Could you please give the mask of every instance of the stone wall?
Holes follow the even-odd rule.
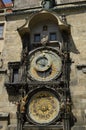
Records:
[[[7,128],[8,122],[8,118],[5,116],[3,121],[2,114],[3,116],[5,112],[6,113],[9,114],[10,112],[10,118],[9,116],[10,120],[11,118],[10,123],[14,124],[18,123],[16,121],[16,107],[15,102],[10,102],[9,96],[6,89],[5,85],[4,85],[6,81],[6,78],[8,74],[8,62],[20,61],[21,57],[21,52],[22,48],[21,39],[19,36],[17,29],[18,25],[19,27],[21,22],[21,25],[23,20],[21,21],[22,20],[17,21],[13,20],[15,21],[8,21],[6,22],[4,18],[4,17],[0,17],[1,18],[3,19],[1,20],[0,18],[0,23],[4,23],[5,27],[4,25],[4,38],[0,40],[0,58],[1,58],[0,60],[3,59],[3,65],[0,69],[0,130],[6,130]]]
[[[75,115],[75,116],[77,119],[77,124],[84,124],[85,126],[86,122],[86,73],[84,73],[82,69],[78,69],[77,66],[86,65],[86,40],[85,35],[86,37],[86,30],[85,32],[86,28],[86,13],[78,13],[80,14],[76,14],[67,16],[67,20],[68,22],[71,26],[71,36],[72,36],[70,45],[70,49],[71,51],[70,56],[73,62],[71,65],[71,70],[70,81],[70,85],[71,93],[73,104],[73,111]]]

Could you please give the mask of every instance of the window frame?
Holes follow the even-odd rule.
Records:
[[[55,32],[50,32],[49,35],[49,41],[57,41],[57,33]],[[55,38],[56,39],[52,40],[51,35],[52,35],[55,34]]]
[[[43,26],[43,31],[48,31],[48,26],[46,25]]]
[[[39,43],[41,40],[41,34],[40,33],[36,33],[35,35],[34,33],[34,43]],[[39,34],[39,40],[36,40],[36,36],[38,36]]]
[[[18,83],[19,79],[19,68],[13,68],[12,81],[12,83]],[[16,76],[17,74],[17,78]],[[16,72],[18,73],[15,73]]]
[[[4,23],[0,23],[0,39],[1,41],[4,37]],[[2,30],[1,28],[2,26]]]
[[[10,83],[14,83],[17,84],[19,82],[20,78],[20,62],[9,62],[8,64],[9,72],[10,70],[9,81]],[[18,71],[18,75],[17,76],[18,80],[16,81],[15,82],[14,75],[14,70],[17,70]]]

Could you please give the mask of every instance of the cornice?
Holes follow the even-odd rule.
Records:
[[[84,2],[81,3],[81,2],[77,4],[71,3],[73,4],[68,4],[62,5],[64,4],[56,6],[53,8],[48,10],[53,11],[58,11],[58,12],[66,10],[71,10],[69,11],[73,10],[77,10],[76,11],[80,9],[81,10],[86,9],[86,2],[82,3]],[[44,9],[41,8],[43,7],[38,7],[36,8],[31,8],[17,9],[13,9],[13,12],[12,13],[8,13],[4,14],[7,16],[5,17],[18,15],[28,14],[29,12],[29,14],[38,12]]]

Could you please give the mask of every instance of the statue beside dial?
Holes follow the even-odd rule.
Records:
[[[30,62],[29,60],[30,63],[28,71],[29,76],[34,80],[39,81],[48,81],[52,80],[56,78],[61,74],[62,66],[62,61],[57,51],[51,48],[47,48],[49,47],[45,48],[40,48],[36,50],[35,49],[32,53],[31,52],[29,56],[30,60],[29,58]]]

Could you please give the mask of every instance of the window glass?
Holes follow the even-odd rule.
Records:
[[[34,42],[40,42],[40,34],[35,34],[34,37]]]
[[[3,24],[0,24],[0,38],[3,38],[3,34],[4,26]]]
[[[17,81],[18,83],[18,69],[13,69],[13,73],[12,82],[16,83]]]
[[[57,33],[50,33],[50,41],[55,41],[57,39],[56,34]]]

